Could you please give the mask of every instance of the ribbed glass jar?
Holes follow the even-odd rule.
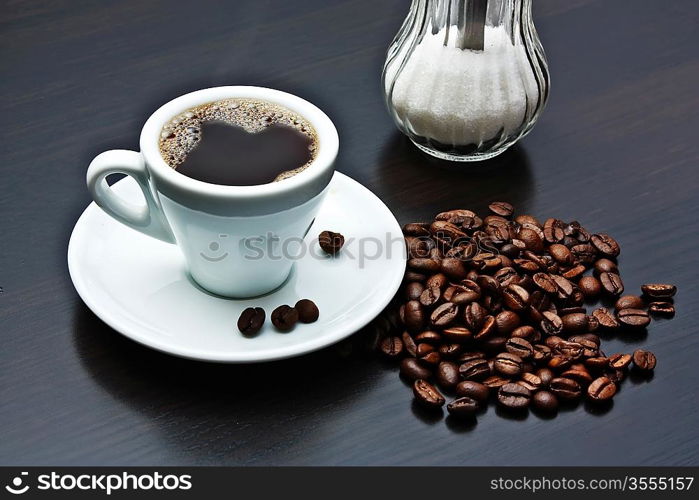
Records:
[[[549,90],[549,75],[545,55],[534,26],[531,14],[531,0],[413,0],[407,17],[389,49],[382,76],[383,88],[388,109],[399,129],[422,150],[436,157],[456,161],[475,161],[490,158],[502,152],[531,130],[546,103]]]

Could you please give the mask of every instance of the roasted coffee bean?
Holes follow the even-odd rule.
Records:
[[[481,290],[479,285],[474,281],[467,279],[462,279],[458,284],[454,285],[454,289],[450,301],[457,305],[467,304],[478,300],[481,296]]]
[[[669,299],[673,297],[677,292],[677,288],[675,285],[667,284],[646,284],[641,286],[642,291],[645,295],[654,299]]]
[[[264,309],[257,307],[247,307],[241,314],[237,322],[237,326],[240,332],[246,335],[255,335],[262,327],[266,317]]]
[[[515,245],[511,243],[506,243],[500,248],[501,255],[504,255],[511,259],[517,258],[521,250]]]
[[[430,228],[430,232],[434,237],[450,243],[457,240],[465,240],[467,236],[458,226],[450,222],[438,220],[431,224]]]
[[[424,283],[427,279],[427,275],[413,271],[409,270],[405,273],[404,277],[404,281],[405,283],[412,282],[417,282]]]
[[[614,296],[618,296],[622,294],[624,290],[624,286],[622,281],[619,275],[615,273],[605,272],[602,272],[599,277],[600,282],[604,291],[609,294]]]
[[[526,225],[530,225],[539,228],[539,229],[543,227],[537,218],[532,215],[528,214],[523,214],[516,216],[514,220],[519,224],[523,226]]]
[[[652,352],[640,349],[634,351],[632,358],[635,368],[642,371],[651,371],[655,369],[657,361],[655,356]]]
[[[506,202],[500,201],[496,201],[489,204],[490,211],[499,216],[507,218],[511,217],[514,211],[513,206]]]
[[[481,326],[487,315],[487,311],[477,302],[473,302],[464,307],[463,320],[467,327],[472,330],[478,330]]]
[[[534,338],[536,331],[533,327],[528,325],[524,325],[515,329],[511,333],[511,337],[516,338],[520,338],[525,339],[530,341]]]
[[[421,294],[419,298],[419,302],[426,307],[431,307],[436,305],[440,303],[442,299],[442,293],[440,287],[431,287],[425,289]]]
[[[588,319],[586,314],[582,312],[567,314],[561,317],[563,331],[568,335],[585,332],[588,330]]]
[[[671,317],[675,315],[675,310],[674,305],[670,302],[651,302],[648,307],[648,312],[654,315],[667,317]]]
[[[537,230],[530,227],[524,227],[518,231],[518,239],[522,241],[526,249],[538,253],[543,251],[544,249],[543,233],[541,230]]]
[[[495,272],[493,277],[498,283],[500,288],[505,288],[512,284],[516,284],[520,281],[520,277],[516,270],[512,267],[504,267]]]
[[[415,236],[425,236],[429,235],[429,224],[421,223],[408,223],[403,226],[402,230],[404,235]]]
[[[416,355],[417,357],[421,357],[431,352],[435,351],[435,347],[430,343],[424,342],[420,343],[418,343],[416,349]]]
[[[540,378],[542,387],[548,387],[555,376],[553,371],[548,368],[539,368],[534,374]]]
[[[465,343],[473,338],[473,334],[468,328],[460,326],[454,326],[443,329],[442,332],[443,336],[449,341],[461,344]]]
[[[460,380],[460,377],[458,367],[455,363],[448,361],[442,361],[437,365],[436,374],[436,379],[438,384],[445,389],[451,389],[455,387]]]
[[[447,211],[441,212],[434,217],[435,221],[448,221],[477,215],[473,211],[466,209],[455,209]]]
[[[561,318],[556,314],[547,310],[542,313],[543,318],[540,324],[542,331],[548,335],[556,335],[562,332],[563,328],[563,323]]]
[[[641,297],[634,295],[624,295],[619,298],[616,302],[614,307],[618,311],[625,309],[643,309],[645,306],[645,302]]]
[[[532,397],[532,404],[534,408],[540,411],[545,412],[555,412],[558,408],[558,400],[554,394],[546,390],[542,390],[535,393]]]
[[[598,279],[593,276],[584,276],[579,280],[578,285],[579,288],[587,300],[588,299],[594,299],[599,296],[602,290],[602,286]]]
[[[583,347],[583,357],[593,357],[597,356],[600,342],[598,336],[596,341],[591,337],[597,337],[591,334],[587,335],[571,336],[568,341],[576,343]]]
[[[468,351],[459,355],[458,360],[459,362],[464,363],[475,360],[481,359],[485,359],[485,353],[478,351]]]
[[[475,281],[481,289],[481,292],[487,294],[499,294],[501,290],[501,287],[499,283],[494,277],[486,275],[479,275]]]
[[[515,354],[509,352],[505,352],[497,355],[494,362],[494,367],[496,371],[505,376],[510,377],[515,377],[522,373],[522,358]]]
[[[562,317],[566,315],[573,314],[582,313],[586,313],[585,307],[572,305],[570,306],[557,308],[557,314]]]
[[[475,216],[469,216],[463,217],[461,225],[464,230],[469,231],[475,231],[480,229],[483,225],[483,221],[479,216],[473,215]]]
[[[491,354],[495,354],[504,350],[504,347],[508,337],[500,336],[491,336],[483,340],[480,341],[480,347],[486,352]]]
[[[613,381],[608,378],[603,376],[598,378],[591,382],[587,389],[587,394],[590,400],[596,402],[601,402],[610,400],[613,397],[617,390],[616,385]]]
[[[305,323],[312,323],[318,320],[319,314],[319,310],[317,306],[314,302],[309,299],[302,299],[296,302],[294,307],[298,313],[298,318],[300,322]]]
[[[588,266],[594,263],[597,257],[598,253],[594,246],[586,243],[581,244],[576,244],[571,247],[571,252],[573,255],[575,260],[581,264]]]
[[[591,242],[599,252],[607,256],[614,257],[618,256],[620,252],[620,248],[618,243],[610,236],[606,234],[593,234],[590,239]]]
[[[505,306],[514,311],[522,311],[527,307],[529,299],[529,292],[520,286],[518,285],[510,285],[503,290],[503,301]]]
[[[440,261],[430,258],[413,258],[409,259],[407,264],[409,268],[417,272],[429,274],[434,273],[440,270]]]
[[[496,390],[506,384],[510,383],[510,380],[499,375],[492,375],[483,380],[483,384],[487,386],[491,390]]]
[[[460,381],[456,386],[455,391],[457,395],[471,398],[479,402],[483,402],[487,401],[490,391],[489,387],[482,383],[470,380]]]
[[[445,327],[451,324],[455,320],[458,315],[459,310],[457,305],[452,303],[446,303],[437,307],[432,313],[430,317],[431,323],[436,327]]]
[[[561,354],[568,360],[573,361],[577,360],[582,357],[584,351],[584,347],[578,343],[565,341],[557,344],[556,350]]]
[[[616,318],[608,309],[604,308],[597,308],[592,314],[597,320],[600,326],[605,329],[615,329],[619,327],[619,323]]]
[[[456,258],[443,258],[439,270],[449,278],[453,280],[460,280],[465,278],[468,271],[464,263],[460,259]]]
[[[513,410],[521,410],[528,407],[531,399],[531,391],[521,385],[514,383],[507,383],[499,388],[498,393],[498,403],[505,408]]]
[[[625,369],[630,363],[632,359],[632,355],[621,353],[610,355],[608,360],[610,368],[616,370]]]
[[[569,268],[563,272],[562,276],[569,280],[575,280],[579,278],[586,271],[586,267],[583,265],[576,265]]]
[[[461,377],[466,380],[482,380],[490,375],[490,368],[487,361],[484,359],[475,359],[461,364],[459,367],[459,372]]]
[[[624,326],[632,328],[645,328],[650,322],[650,316],[648,312],[641,309],[622,309],[617,314],[618,321]]]
[[[585,360],[584,364],[589,370],[596,371],[601,371],[606,369],[609,365],[609,359],[605,357],[601,356],[591,357]]]
[[[554,218],[550,218],[545,221],[543,229],[545,238],[548,243],[557,243],[563,240],[565,236],[564,229],[564,223],[560,220]]]
[[[543,385],[542,380],[536,374],[528,372],[524,372],[521,376],[519,383],[523,385],[532,391],[532,392],[541,389]]]
[[[416,282],[410,282],[405,285],[404,290],[404,297],[407,301],[414,300],[418,300],[422,292],[424,291],[425,287],[422,283]]]
[[[520,325],[521,321],[519,315],[511,311],[505,311],[501,312],[495,316],[495,322],[498,333],[505,335],[511,332]]]
[[[540,272],[534,274],[532,278],[535,285],[545,292],[550,294],[556,293],[558,289],[556,283],[550,275],[546,273]]]
[[[595,275],[598,276],[604,272],[609,272],[618,274],[618,269],[617,264],[613,261],[606,258],[602,258],[595,261],[594,265]]]
[[[579,383],[581,387],[587,387],[591,383],[593,379],[589,372],[583,367],[572,367],[562,372],[560,376],[566,378],[574,380]]]
[[[482,340],[487,338],[494,334],[496,331],[495,317],[489,315],[485,317],[480,328],[475,332],[474,337],[477,340]]]
[[[403,344],[404,349],[410,356],[415,357],[416,355],[416,351],[417,347],[415,342],[408,332],[403,332],[401,337]]]
[[[508,352],[514,354],[525,360],[533,357],[534,349],[530,342],[529,342],[523,338],[512,337],[507,340],[505,347]]]
[[[442,358],[449,359],[456,359],[462,353],[463,347],[458,343],[450,343],[446,344],[441,344],[438,349],[439,352]]]
[[[582,390],[578,382],[568,378],[558,377],[550,381],[550,391],[559,399],[569,401],[579,399],[582,393]]]
[[[416,401],[421,405],[427,408],[434,409],[442,407],[445,403],[445,399],[439,391],[431,384],[425,380],[420,379],[414,381],[413,388],[413,393]]]
[[[330,231],[322,231],[319,236],[318,239],[321,249],[328,254],[333,255],[337,254],[345,243],[345,239],[343,235],[339,233]]]
[[[592,315],[588,315],[588,328],[590,332],[594,332],[598,330],[600,325],[599,324],[599,320],[598,322],[597,318]]]
[[[427,288],[436,287],[442,290],[448,285],[448,280],[447,276],[442,273],[438,273],[429,277],[426,281],[424,286]]]
[[[419,331],[424,327],[426,319],[425,313],[423,307],[419,301],[412,300],[405,303],[404,316],[404,323],[409,332],[413,332],[414,333]]]
[[[555,243],[549,246],[548,251],[551,256],[560,264],[564,266],[570,266],[574,261],[574,257],[570,250],[564,245]]]
[[[479,407],[478,401],[475,400],[469,397],[461,397],[454,400],[447,405],[447,411],[452,417],[459,418],[466,418],[471,417],[478,411]]]
[[[403,343],[400,337],[394,336],[389,336],[382,339],[379,345],[381,351],[386,357],[391,358],[397,358],[402,354],[403,350]]]
[[[271,317],[272,324],[280,331],[289,331],[295,326],[299,319],[299,314],[296,309],[287,305],[282,305],[273,310]]]
[[[442,335],[434,330],[426,330],[421,332],[415,336],[415,343],[426,343],[435,346],[439,344],[442,340]]]
[[[532,359],[537,363],[543,363],[548,362],[552,355],[552,351],[550,347],[542,344],[534,344],[533,347],[533,354]]]
[[[514,259],[514,263],[521,272],[526,273],[532,274],[538,272],[543,268],[538,264],[534,261],[529,259],[520,258],[518,259]]]
[[[400,374],[408,380],[429,379],[432,375],[432,370],[420,364],[417,359],[410,357],[402,359],[400,366]]]

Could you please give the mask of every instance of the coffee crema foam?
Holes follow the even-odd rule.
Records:
[[[187,156],[197,145],[201,139],[202,124],[216,121],[239,127],[252,134],[261,132],[271,125],[287,126],[307,136],[310,141],[309,149],[310,153],[310,160],[300,167],[282,172],[274,178],[274,182],[284,180],[306,169],[316,159],[318,148],[317,133],[309,121],[299,114],[277,104],[261,100],[245,98],[232,98],[212,102],[191,108],[175,116],[162,127],[159,143],[161,156],[169,166],[176,170],[179,165],[184,162]]]

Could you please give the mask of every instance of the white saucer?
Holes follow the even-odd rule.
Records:
[[[330,345],[356,332],[379,314],[399,288],[405,268],[405,259],[401,230],[393,215],[380,199],[359,183],[340,173],[335,173],[327,196],[316,220],[305,240],[318,251],[317,235],[324,229],[344,234],[348,242],[337,257],[312,257],[309,252],[297,261],[288,280],[278,290],[254,299],[234,300],[211,295],[197,287],[186,274],[182,258],[177,247],[143,235],[115,221],[93,203],[83,212],[72,233],[68,250],[69,271],[76,290],[90,309],[113,329],[146,346],[171,354],[193,359],[221,362],[257,362],[297,356]],[[310,298],[319,306],[320,318],[313,324],[299,324],[290,333],[280,333],[274,329],[269,319],[272,310],[282,304],[292,305],[300,298]],[[266,325],[256,337],[246,338],[238,332],[236,324],[241,311],[248,306],[263,307],[267,313]],[[373,238],[385,247],[380,256],[365,260],[360,267],[359,238]],[[135,182],[128,177],[111,186],[123,197],[138,203],[142,196]],[[365,243],[368,255],[375,255],[377,243]],[[385,251],[387,237],[393,241],[390,254]]]

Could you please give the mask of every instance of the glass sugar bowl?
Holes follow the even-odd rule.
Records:
[[[501,153],[530,131],[537,120],[547,100],[549,89],[549,75],[546,59],[532,20],[530,0],[413,0],[408,15],[389,49],[382,76],[382,83],[388,109],[398,127],[418,148],[435,157],[455,161],[477,161],[493,157]]]

